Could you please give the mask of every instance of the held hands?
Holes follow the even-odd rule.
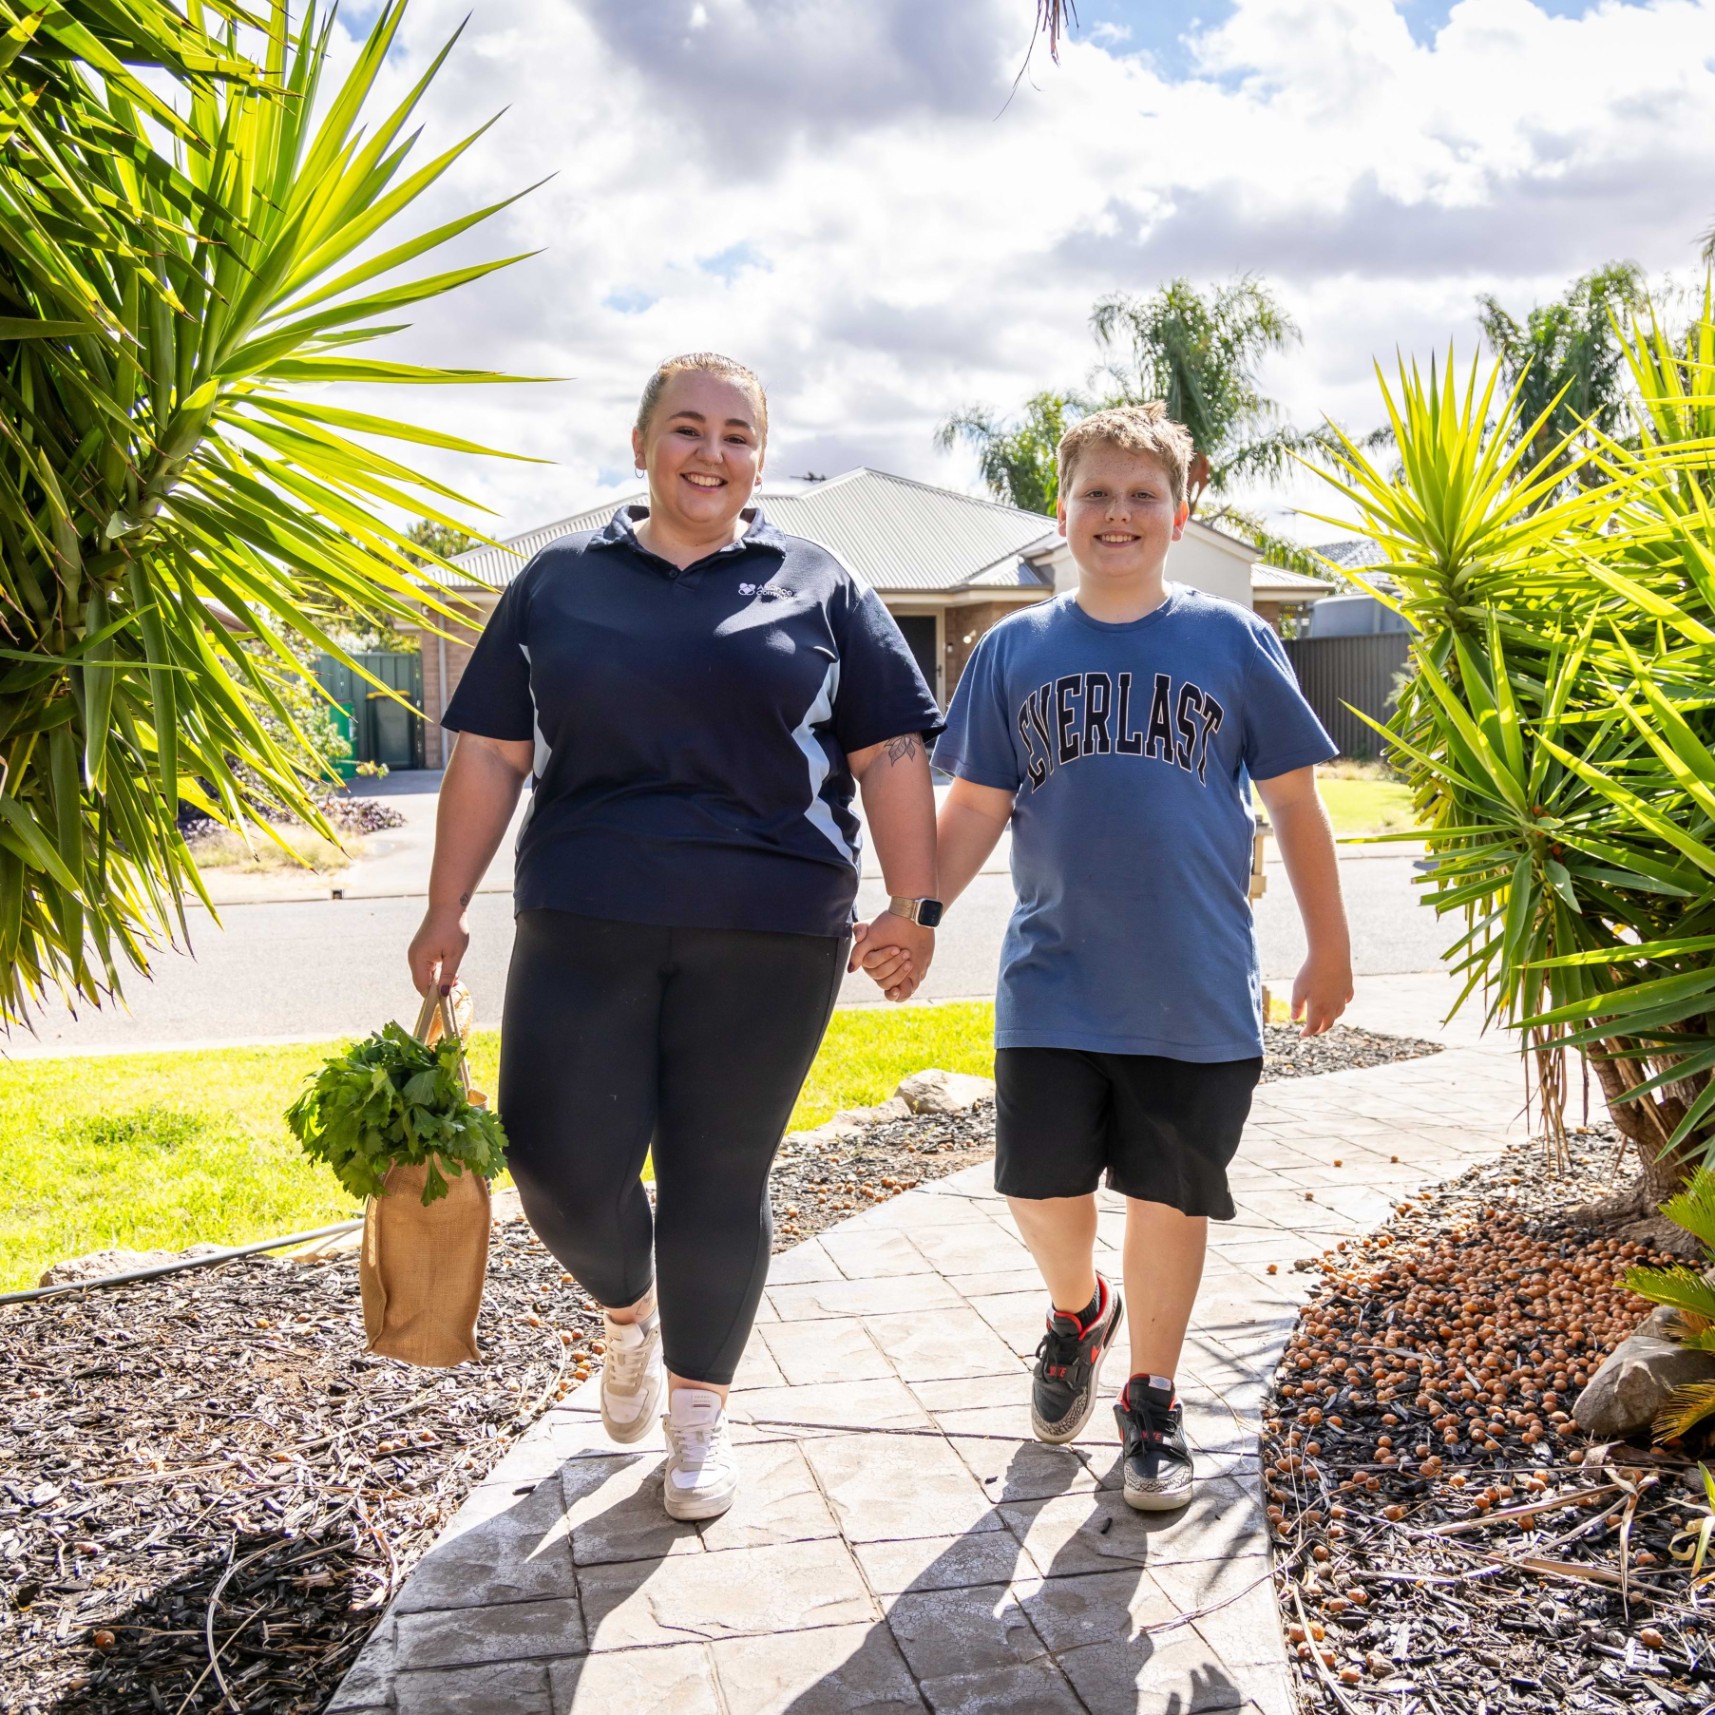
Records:
[[[408,958],[412,981],[417,993],[427,995],[434,986],[443,995],[451,991],[470,938],[464,908],[458,905],[431,905],[409,946]]]
[[[849,971],[863,968],[883,991],[887,999],[898,1002],[910,998],[928,972],[934,956],[935,931],[885,911],[868,924],[855,925]]]
[[[1302,1024],[1302,1035],[1307,1037],[1323,1033],[1335,1023],[1353,998],[1354,986],[1349,955],[1317,957],[1313,952],[1298,973],[1293,986],[1291,1017]]]

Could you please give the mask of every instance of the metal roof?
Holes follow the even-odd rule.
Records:
[[[1358,570],[1389,564],[1386,553],[1372,541],[1361,537],[1349,537],[1310,546],[1308,551],[1343,569]]]
[[[1332,593],[1336,587],[1335,583],[1291,570],[1257,562],[1251,567],[1251,583],[1254,594],[1265,590],[1288,599],[1312,599]]]
[[[1057,539],[1052,521],[1038,514],[861,467],[828,480],[791,479],[763,484],[758,497],[769,519],[785,533],[809,538],[831,548],[862,582],[887,594],[944,594],[974,587],[1048,591],[1053,583],[1051,571],[1031,565],[1028,555],[1049,550]],[[603,527],[620,506],[646,501],[644,491],[614,496],[588,509],[505,540],[504,548],[478,548],[453,558],[459,577],[426,567],[424,575],[447,588],[505,588],[534,552],[560,536]]]

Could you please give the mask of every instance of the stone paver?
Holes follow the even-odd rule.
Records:
[[[1261,1401],[1310,1277],[1291,1266],[1377,1224],[1397,1198],[1481,1159],[1522,1128],[1521,1077],[1510,1051],[1448,1031],[1449,1051],[1421,1061],[1263,1086],[1233,1178],[1239,1220],[1213,1228],[1209,1267],[1181,1371],[1189,1437],[1198,1451],[1199,1491],[1184,1515],[1149,1518],[1123,1505],[1113,1421],[1104,1405],[1074,1446],[1048,1449],[1027,1434],[1027,1364],[1041,1333],[1044,1297],[984,1165],[890,1200],[775,1259],[762,1319],[731,1399],[745,1482],[731,1515],[700,1527],[674,1524],[660,1511],[660,1432],[623,1451],[602,1438],[593,1382],[543,1420],[485,1481],[406,1583],[330,1708],[400,1715],[837,1715],[856,1709],[902,1715],[1149,1715],[1214,1710],[1283,1715],[1293,1706],[1272,1586],[1256,1456]],[[1446,985],[1416,977],[1360,998],[1356,1022],[1431,1036]],[[1116,1271],[1122,1205],[1104,1195],[1100,1239]]]

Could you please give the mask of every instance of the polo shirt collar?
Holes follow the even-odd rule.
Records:
[[[742,555],[753,549],[761,549],[785,556],[787,549],[786,538],[766,517],[760,505],[745,508],[741,515],[747,524],[743,536],[682,571],[654,554],[642,544],[637,535],[638,525],[649,516],[649,508],[643,503],[629,503],[618,508],[610,521],[590,542],[591,547],[626,547],[652,564],[666,569],[675,578],[695,581],[702,569],[721,557]]]

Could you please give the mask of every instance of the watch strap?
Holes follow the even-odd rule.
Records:
[[[942,902],[931,898],[911,898],[897,896],[889,898],[888,909],[890,913],[926,927],[934,927],[939,924],[944,910]]]

